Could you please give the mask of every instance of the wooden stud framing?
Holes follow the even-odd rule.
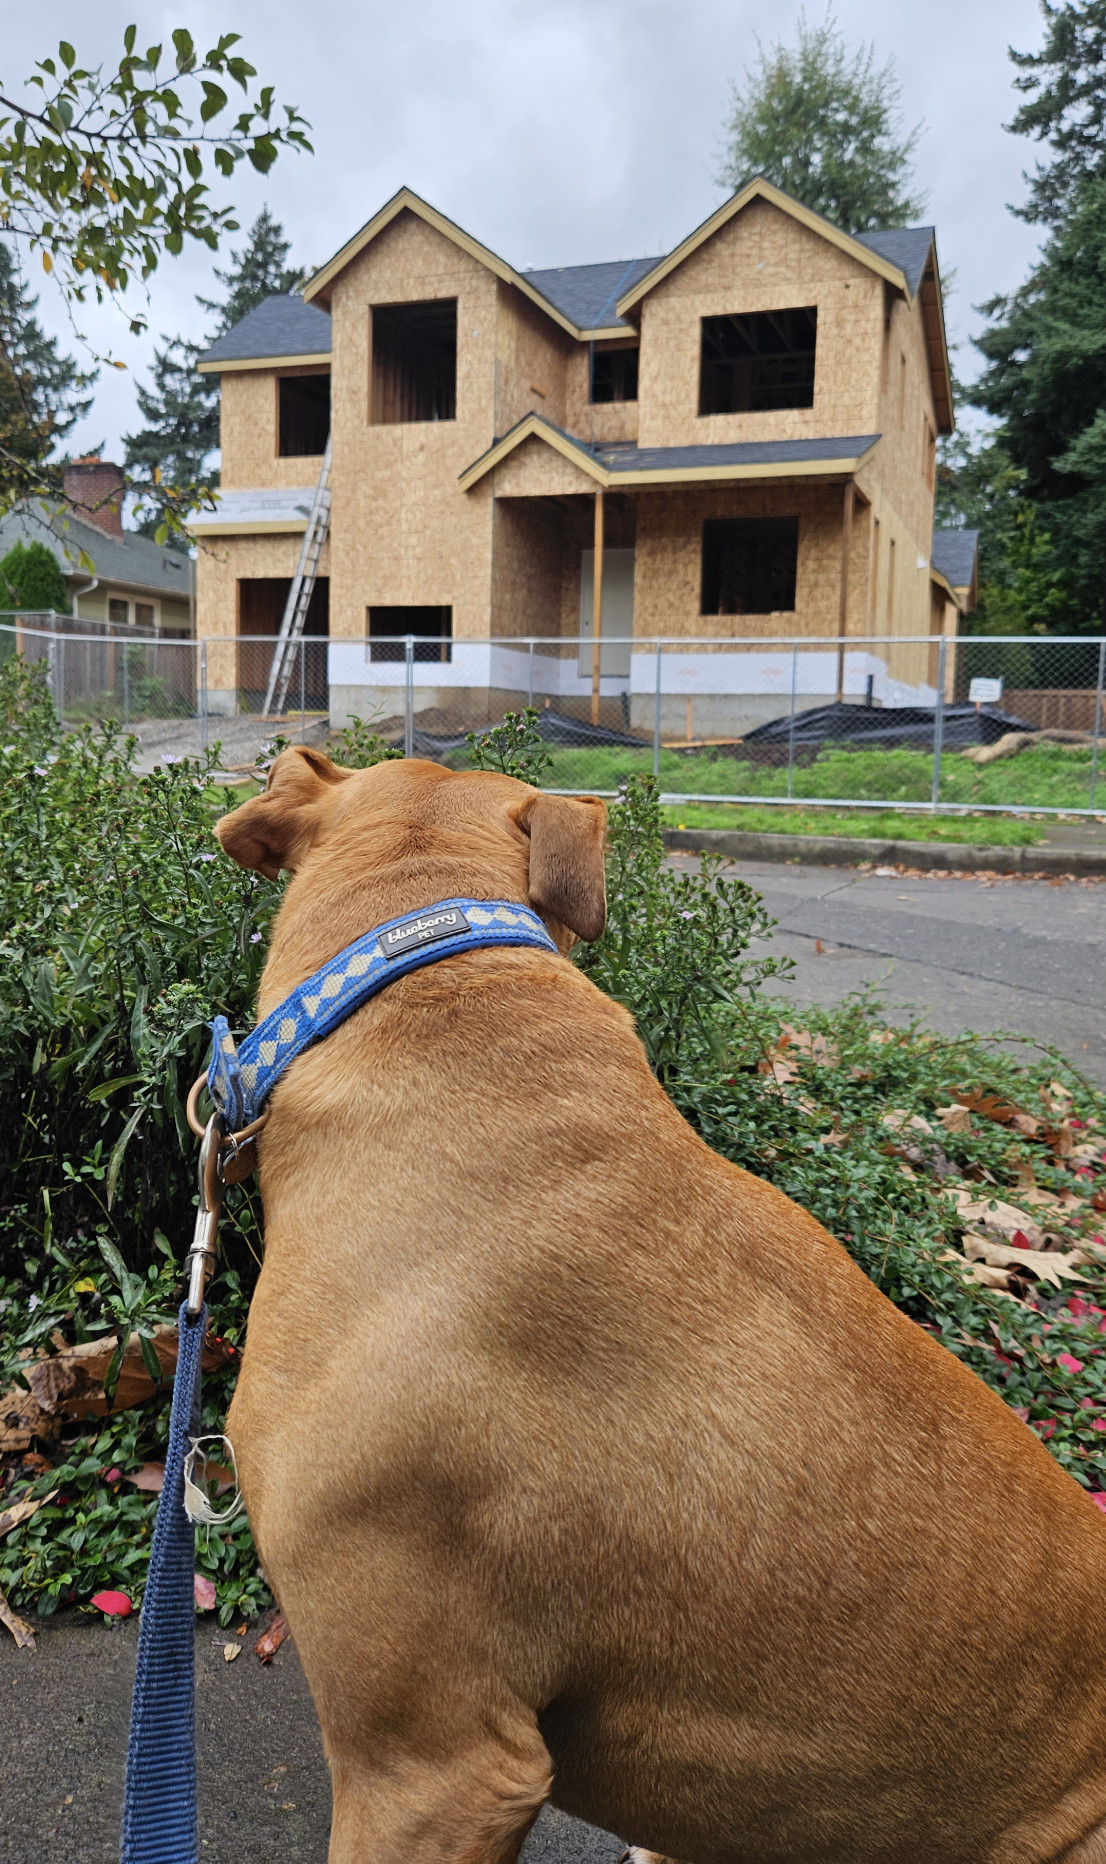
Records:
[[[593,606],[593,650],[591,704],[591,721],[594,726],[599,724],[603,577],[604,563],[604,490],[597,489],[594,496]]]
[[[849,580],[849,566],[854,506],[854,480],[850,478],[845,481],[843,500],[841,558],[839,588],[837,687],[836,697],[839,704],[843,698],[845,659],[845,638],[847,630]]]

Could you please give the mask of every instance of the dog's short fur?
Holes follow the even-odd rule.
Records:
[[[501,948],[449,958],[397,982],[295,1063],[275,1091],[260,1153],[267,1247],[230,1423],[261,1558],[286,1612],[321,1718],[335,1788],[331,1864],[509,1864],[545,1798],[657,1852],[709,1864],[1103,1864],[1106,1847],[1106,1526],[1094,1505],[996,1396],[879,1294],[834,1239],[777,1190],[715,1156],[680,1118],[653,1079],[629,1018],[562,956]],[[533,902],[564,950],[603,924],[603,804],[541,796],[515,780],[408,760],[349,774],[307,749],[278,758],[268,790],[218,824],[223,848],[246,867],[293,871],[262,983],[261,1014],[373,924],[455,894]]]

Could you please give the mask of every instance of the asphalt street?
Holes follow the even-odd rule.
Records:
[[[741,864],[734,869],[759,889],[778,925],[766,948],[794,959],[794,975],[775,987],[796,1005],[836,1002],[860,986],[875,984],[893,1022],[922,1015],[941,1033],[1008,1030],[1055,1045],[1092,1078],[1106,1086],[1106,964],[1102,936],[1106,884],[913,877],[830,868]],[[9,1864],[116,1864],[126,1731],[137,1630],[133,1620],[109,1630],[101,1622],[66,1615],[42,1628],[37,1652],[20,1652],[0,1629],[0,1856]],[[224,1864],[324,1864],[329,1824],[329,1782],[311,1699],[290,1641],[264,1669],[246,1648],[228,1665],[222,1647],[233,1636],[203,1619],[197,1624],[197,1691],[202,1859]],[[547,1810],[528,1841],[524,1864],[615,1864],[622,1841]]]
[[[768,987],[798,1004],[833,1004],[862,986],[875,985],[890,1022],[904,1023],[920,1015],[939,1033],[1013,1031],[1057,1048],[1095,1083],[1106,1085],[1106,882],[1099,880],[956,879],[943,875],[912,877],[815,866],[735,863],[732,869],[760,892],[778,927],[764,949],[793,959],[795,974]],[[694,857],[673,857],[674,867],[694,861]]]

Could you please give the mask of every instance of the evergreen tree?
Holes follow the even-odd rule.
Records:
[[[81,371],[73,359],[61,353],[56,340],[46,335],[34,314],[39,300],[27,290],[10,243],[0,238],[0,511],[31,490],[54,491],[59,479],[58,469],[47,464],[52,452],[91,405],[90,390],[96,376]]]
[[[208,463],[219,444],[219,378],[197,375],[195,366],[204,349],[269,297],[291,291],[303,274],[286,264],[291,244],[279,224],[264,207],[255,221],[242,248],[231,253],[229,266],[213,274],[226,290],[220,299],[197,298],[198,304],[214,318],[210,335],[204,343],[191,343],[180,337],[171,338],[155,350],[151,384],[135,390],[145,426],[135,434],[125,436],[126,463],[132,484],[181,488],[218,482]],[[153,535],[161,519],[155,504],[140,518],[140,529]]]
[[[1001,444],[1019,475],[1017,497],[1037,505],[1052,542],[1056,581],[1067,591],[1060,612],[1034,618],[1078,630],[1100,627],[1106,576],[1106,328],[1102,308],[1106,292],[1106,180],[1084,181],[1024,284],[1012,296],[993,299],[982,308],[993,322],[975,341],[988,364],[973,390],[973,400],[1000,421]]]
[[[1021,74],[1013,82],[1025,98],[1008,129],[1051,145],[1052,160],[1038,165],[1030,181],[1030,200],[1015,211],[1024,219],[1057,227],[1075,204],[1086,181],[1106,180],[1106,0],[1064,0],[1063,5],[1040,0],[1047,31],[1042,49],[1035,53],[1009,52]]]
[[[56,558],[49,548],[40,541],[34,540],[27,544],[17,542],[0,561],[0,608],[17,608],[26,611],[52,610],[63,614],[69,611],[69,596],[65,578]]]
[[[733,90],[732,113],[726,128],[727,148],[719,182],[734,191],[757,172],[833,223],[853,233],[910,224],[924,212],[925,199],[910,192],[912,162],[922,125],[907,132],[902,128],[899,87],[893,61],[877,67],[872,44],[851,51],[830,11],[822,25],[812,27],[801,13],[794,48],[776,42],[767,50],[757,41],[759,62]]]

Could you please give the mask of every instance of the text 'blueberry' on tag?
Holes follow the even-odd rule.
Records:
[[[385,958],[394,958],[414,948],[471,930],[469,923],[460,908],[451,907],[420,915],[396,925],[381,933],[378,942]]]

